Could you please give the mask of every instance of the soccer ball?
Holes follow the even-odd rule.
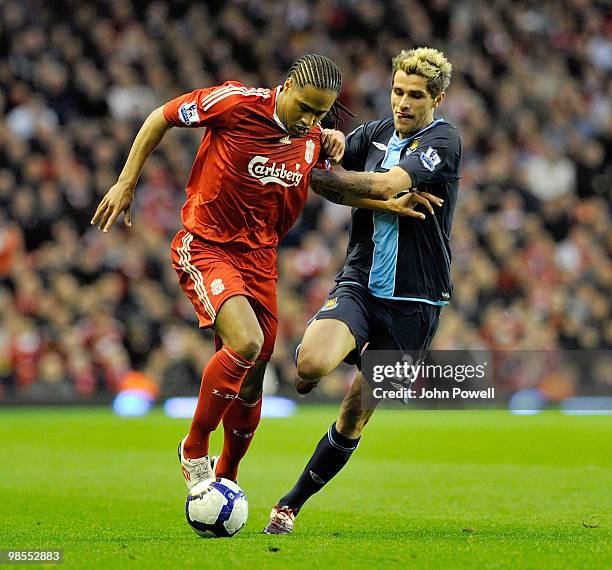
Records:
[[[246,496],[237,484],[227,479],[221,478],[210,478],[195,485],[190,491],[185,504],[186,520],[196,533],[203,537],[230,537],[237,533],[244,525],[248,517],[248,504]]]

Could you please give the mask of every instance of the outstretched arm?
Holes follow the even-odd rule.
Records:
[[[134,141],[123,169],[116,183],[111,187],[98,206],[91,221],[91,225],[97,225],[103,232],[107,232],[113,225],[120,214],[124,212],[124,221],[126,225],[131,226],[131,217],[130,206],[133,199],[137,182],[147,158],[160,142],[167,131],[173,126],[167,122],[163,114],[163,106],[152,112],[144,122]]]
[[[409,174],[403,169],[399,167],[393,167],[387,172],[381,173],[348,171],[341,169],[335,169],[334,171],[314,170],[311,175],[310,184],[314,191],[318,193],[321,188],[331,191],[336,192],[342,195],[377,200],[385,200],[393,197],[401,192],[412,188],[412,180]]]
[[[330,201],[338,204],[372,210],[390,212],[409,217],[414,217],[420,219],[425,219],[425,214],[414,210],[420,204],[433,215],[435,213],[431,204],[441,207],[445,201],[429,193],[413,191],[402,193],[397,197],[385,200],[363,198],[359,198],[320,186],[316,190],[313,186],[313,191]]]
[[[394,167],[385,173],[357,172],[336,169],[335,171],[313,170],[310,181],[310,185],[314,192],[333,202],[344,205],[380,211],[387,211],[410,217],[425,219],[425,214],[414,210],[420,204],[433,215],[433,204],[439,207],[443,205],[443,200],[433,195],[427,193],[407,190],[412,187],[412,179],[406,171],[398,167]]]

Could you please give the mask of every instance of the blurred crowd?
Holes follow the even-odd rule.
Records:
[[[332,58],[344,72],[341,100],[355,115],[341,126],[346,133],[362,122],[389,114],[390,59],[402,49],[427,45],[443,50],[454,67],[452,83],[439,114],[458,127],[464,144],[463,176],[452,236],[454,287],[453,304],[444,309],[434,348],[582,349],[611,348],[610,298],[612,234],[610,230],[612,51],[612,20],[606,0],[427,0],[320,0],[196,2],[179,1],[109,0],[3,0],[0,9],[0,400],[92,399],[118,390],[129,371],[141,372],[158,386],[161,394],[195,394],[202,368],[213,351],[212,334],[197,329],[194,311],[179,289],[169,256],[169,242],[179,227],[183,191],[202,131],[173,128],[146,165],[137,190],[133,226],[129,231],[120,223],[106,235],[88,225],[97,203],[116,179],[139,127],[149,111],[184,92],[234,79],[251,86],[279,85],[292,61],[306,53],[322,53]],[[279,334],[267,381],[270,390],[287,389],[293,383],[293,353],[308,320],[320,306],[344,258],[350,210],[311,196],[302,217],[279,248]],[[321,387],[323,395],[342,392],[352,371],[343,368]]]

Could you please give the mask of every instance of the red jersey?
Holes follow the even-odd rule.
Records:
[[[321,128],[317,125],[303,137],[291,138],[276,113],[276,103],[281,86],[273,90],[248,88],[236,82],[228,82],[223,85],[194,91],[166,103],[163,110],[165,119],[173,125],[184,127],[207,127],[195,160],[186,189],[187,199],[182,210],[182,221],[185,229],[209,242],[220,244],[232,243],[248,249],[275,248],[279,240],[295,222],[304,206],[307,196],[310,173],[319,157]]]

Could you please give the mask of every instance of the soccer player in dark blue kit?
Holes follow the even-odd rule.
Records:
[[[348,135],[342,165],[346,171],[314,171],[311,180],[313,190],[329,199],[349,206],[355,203],[345,196],[347,187],[358,189],[361,195],[393,197],[405,190],[422,193],[439,208],[426,217],[403,217],[387,211],[377,211],[374,199],[372,209],[353,208],[346,262],[324,305],[309,324],[297,354],[298,392],[306,393],[343,361],[359,365],[363,350],[409,350],[424,353],[429,347],[437,328],[441,307],[449,303],[451,295],[449,238],[460,178],[461,143],[456,128],[440,118],[434,118],[434,111],[442,102],[450,82],[451,65],[440,51],[430,48],[419,48],[402,52],[394,58],[391,97],[392,117],[366,123]],[[289,534],[293,529],[295,517],[309,497],[318,491],[342,469],[358,445],[361,433],[374,410],[362,408],[362,391],[369,387],[360,371],[341,405],[337,419],[320,441],[293,489],[279,500],[264,531],[270,534]]]

